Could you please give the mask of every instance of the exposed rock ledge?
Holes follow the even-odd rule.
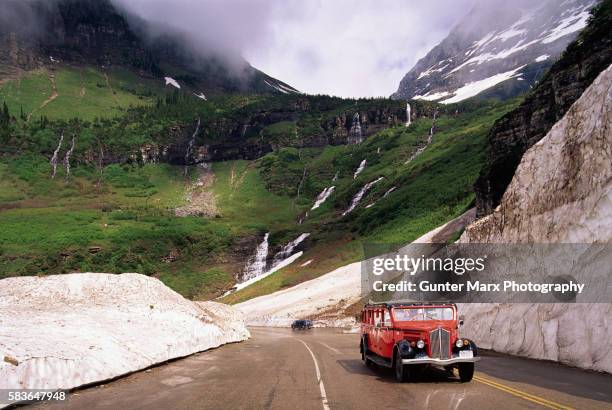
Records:
[[[526,152],[499,206],[494,213],[472,224],[461,237],[461,242],[516,243],[543,243],[556,242],[575,243],[612,243],[612,65],[601,74],[546,136]],[[612,372],[612,304],[481,304],[460,306],[460,310],[466,317],[465,335],[474,338],[482,347],[533,358],[553,360],[584,368]]]
[[[239,313],[229,306],[212,302],[191,302],[164,285],[157,279],[134,273],[120,274],[84,273],[39,277],[17,277],[0,280],[0,389],[28,388],[47,389],[67,389],[116,377],[162,362],[219,346],[223,344],[245,340],[250,336]]]

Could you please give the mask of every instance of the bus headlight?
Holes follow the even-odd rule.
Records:
[[[417,348],[422,349],[424,348],[425,344],[425,342],[423,340],[419,339],[416,344]]]
[[[457,348],[459,348],[463,347],[463,340],[461,339],[457,339],[457,340],[455,344]]]

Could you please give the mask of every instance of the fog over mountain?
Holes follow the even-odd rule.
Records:
[[[475,4],[476,0],[435,0],[416,4],[398,0],[352,2],[345,0],[331,1],[261,0],[202,1],[190,0],[112,0],[115,4],[132,14],[154,24],[148,31],[155,36],[165,30],[177,30],[183,32],[194,49],[229,56],[241,55],[255,67],[308,93],[319,93],[343,96],[372,96],[389,95],[395,90],[400,79],[410,68],[449,32],[451,27]]]

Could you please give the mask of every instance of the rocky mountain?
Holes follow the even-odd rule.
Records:
[[[507,98],[528,90],[552,64],[566,47],[586,25],[590,15],[590,9],[596,4],[597,0],[576,0],[533,2],[522,1],[510,2],[498,1],[480,2],[452,29],[449,35],[414,66],[401,81],[397,92],[391,96],[397,99],[422,99],[447,103],[454,103],[474,96]]]
[[[226,57],[205,54],[199,50],[190,50],[180,33],[168,33],[152,41],[146,35],[149,24],[119,10],[108,0],[62,0],[50,2],[35,0],[4,0],[0,17],[0,79],[10,78],[22,71],[63,64],[89,65],[103,69],[114,66],[124,67],[135,71],[140,75],[161,79],[167,76],[175,81],[167,81],[170,85],[187,87],[200,93],[204,90],[208,93],[240,92],[249,93],[272,93],[283,94],[297,92],[292,87],[267,75],[251,66],[239,56]],[[232,68],[228,68],[228,60],[232,60]]]
[[[593,12],[593,18],[577,39],[565,51],[563,55],[552,67],[540,82],[518,107],[501,118],[496,122],[488,136],[487,161],[475,186],[478,212],[480,216],[491,213],[500,202],[502,196],[506,190],[525,151],[544,137],[554,124],[562,118],[571,106],[600,73],[612,63],[612,34],[610,30],[612,23],[612,1],[605,0]]]

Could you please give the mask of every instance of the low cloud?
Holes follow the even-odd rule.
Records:
[[[416,3],[403,0],[361,1],[335,0],[113,0],[121,8],[151,23],[161,32],[165,28],[183,32],[192,48],[202,53],[213,53],[228,56],[242,56],[257,68],[305,92],[337,95],[347,97],[374,96],[387,96],[395,91],[403,75],[428,51],[447,35],[451,28],[473,5],[476,0],[429,0]]]

